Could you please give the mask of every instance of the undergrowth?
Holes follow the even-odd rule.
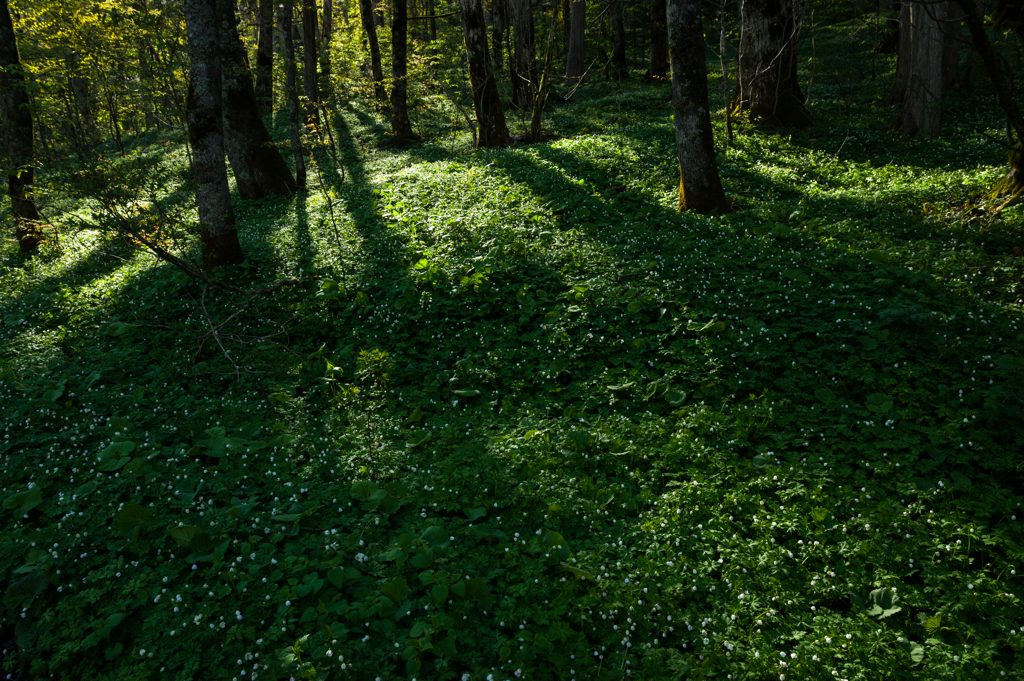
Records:
[[[905,141],[885,131],[894,111],[878,104],[887,81],[855,76],[869,48],[852,24],[819,30],[813,132],[781,136],[744,128],[729,146],[716,119],[723,180],[739,211],[705,218],[675,213],[676,169],[667,85],[590,85],[548,115],[554,143],[470,153],[467,134],[442,115],[413,120],[428,143],[402,152],[378,150],[387,127],[355,102],[343,104],[332,120],[341,166],[319,154],[326,192],[235,204],[248,262],[221,275],[246,289],[295,276],[302,284],[248,302],[207,290],[102,229],[103,213],[89,196],[49,195],[49,218],[66,226],[59,247],[25,260],[4,242],[0,306],[1,497],[7,518],[1,536],[3,671],[70,679],[514,679],[920,679],[1021,677],[1024,616],[1015,569],[1021,554],[1022,357],[1020,208],[995,211],[979,198],[1004,170],[1003,153],[956,115],[995,135],[1001,122],[983,89],[951,99],[943,138]],[[111,186],[138,190],[137,220],[190,222],[187,157],[166,139],[147,138],[124,160],[114,157],[88,170]],[[160,195],[144,196],[136,178],[159,178]]]

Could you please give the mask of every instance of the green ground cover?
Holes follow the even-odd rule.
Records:
[[[383,122],[355,102],[340,105],[333,123],[339,159],[318,151],[324,191],[235,205],[248,263],[222,276],[243,288],[296,276],[302,283],[253,299],[209,291],[104,231],[99,203],[85,194],[51,193],[44,208],[65,226],[61,250],[24,260],[7,241],[0,255],[0,397],[4,672],[72,679],[621,679],[944,679],[1021,677],[1024,615],[1020,600],[1022,436],[1021,208],[990,211],[978,198],[1004,172],[1004,152],[974,129],[999,135],[1001,120],[983,88],[950,100],[942,139],[902,140],[885,131],[894,111],[878,104],[888,80],[864,78],[869,45],[853,24],[818,30],[813,132],[781,136],[745,130],[726,146],[722,119],[716,119],[723,182],[740,210],[726,216],[679,215],[668,86],[594,84],[548,113],[557,142],[474,153],[450,117],[421,113],[414,122],[428,143],[403,151],[380,150]],[[168,139],[145,138],[126,161],[113,157],[88,171],[112,193],[146,199],[150,183],[165,215],[191,216],[186,153]]]

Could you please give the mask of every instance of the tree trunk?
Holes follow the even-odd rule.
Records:
[[[407,86],[407,21],[408,0],[394,0],[394,11],[392,29],[392,67],[393,85],[390,99],[391,109],[392,143],[396,146],[402,146],[418,140],[412,129],[408,111]]]
[[[293,153],[296,185],[298,190],[304,190],[306,183],[306,173],[301,138],[301,124],[297,82],[298,78],[293,33],[293,24],[292,20],[293,8],[290,0],[278,5],[278,24],[282,30],[284,45],[284,60],[286,75],[286,96],[288,100],[288,107],[290,127],[290,142]]]
[[[381,58],[376,29],[377,25],[375,21],[373,0],[358,0],[362,26],[366,34],[371,60],[371,74],[376,100],[382,104],[387,101],[383,80],[383,73],[381,63]]]
[[[1008,173],[989,193],[990,197],[1009,196],[1013,199],[1018,199],[1024,192],[1024,117],[1012,97],[1012,85],[1000,59],[989,39],[983,16],[983,4],[974,0],[955,0],[964,13],[964,18],[970,32],[973,45],[982,61],[993,85],[998,105],[1004,113],[1008,126],[1016,133],[1017,141],[1014,147],[1009,151],[1008,158],[1010,168]],[[1000,18],[997,10],[996,19]]]
[[[798,43],[802,24],[802,9],[797,0],[741,0],[741,35],[739,49],[739,78],[740,92],[734,105],[734,113],[747,111],[751,122],[804,128],[812,126],[812,122],[797,80]]]
[[[571,20],[569,36],[565,83],[567,87],[576,86],[584,76],[586,43],[585,44],[586,14],[586,0],[572,0],[571,11]]]
[[[240,199],[257,199],[270,194],[288,196],[296,190],[295,180],[268,132],[260,114],[250,73],[246,64],[244,48],[238,34],[234,0],[216,0],[218,13],[221,65],[223,128],[227,154],[235,177]]]
[[[916,136],[919,132],[934,138],[939,133],[941,99],[943,87],[943,58],[945,38],[943,24],[945,17],[946,3],[925,4],[907,0],[901,10],[901,31],[898,50],[896,79],[886,102],[900,105],[900,110],[891,128],[909,136]]]
[[[317,16],[316,0],[303,0],[302,6],[303,62],[304,106],[304,119],[307,126],[311,125],[319,128],[319,114],[318,110],[319,94],[317,79],[317,64],[318,58],[316,34],[318,25]]]
[[[273,112],[273,74],[274,4],[273,0],[259,0],[259,32],[257,46],[255,78],[255,93],[260,116],[265,116]]]
[[[955,2],[948,1],[944,3],[945,21],[942,25],[944,40],[942,63],[942,91],[950,91],[962,88],[959,66],[960,49],[962,40],[962,30],[963,12]]]
[[[144,44],[144,40],[139,42],[137,52],[137,57],[139,65],[139,76],[141,87],[143,118],[144,125],[147,130],[155,126],[156,122],[154,111],[154,94],[156,89],[148,52],[148,46]]]
[[[504,57],[502,48],[507,22],[507,13],[506,0],[492,0],[491,13],[491,18],[492,36],[491,43],[493,59],[493,72],[499,72],[502,70],[503,61]]]
[[[611,10],[612,40],[610,60],[607,71],[607,75],[610,80],[619,81],[627,79],[629,75],[626,53],[625,31],[622,4],[622,0],[612,0]]]
[[[510,74],[512,82],[512,104],[521,111],[528,111],[532,107],[537,85],[537,70],[535,54],[535,39],[531,0],[512,0],[511,8],[513,37],[513,67]]]
[[[667,29],[671,63],[673,116],[680,171],[679,209],[705,214],[715,210],[726,212],[727,204],[717,167],[708,103],[705,50],[699,0],[667,0]]]
[[[495,79],[490,67],[487,44],[486,25],[480,0],[460,0],[461,17],[475,112],[479,128],[477,143],[478,148],[507,146],[509,140],[509,135]]]
[[[8,172],[8,191],[12,204],[12,213],[15,234],[22,252],[32,251],[41,240],[37,225],[40,219],[33,195],[34,171],[34,148],[33,123],[25,75],[20,60],[12,18],[7,0],[0,0],[0,102],[6,134],[8,159],[11,167]]]
[[[320,77],[319,81],[321,101],[326,100],[330,101],[331,93],[331,68],[330,45],[333,32],[333,7],[332,0],[323,0],[322,7],[321,32],[320,67]]]
[[[190,60],[190,81],[187,100],[187,115],[190,141],[194,152],[193,169],[201,230],[203,268],[209,270],[224,265],[241,263],[244,259],[238,238],[230,196],[225,161],[225,146],[222,125],[222,102],[221,63],[217,25],[217,0],[184,0],[183,7],[188,35],[188,48]]]
[[[647,79],[662,79],[667,77],[668,69],[668,55],[666,17],[666,0],[651,0],[650,7],[650,24],[651,42],[649,64]]]

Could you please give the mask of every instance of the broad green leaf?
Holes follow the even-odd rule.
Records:
[[[9,510],[16,510],[16,515],[20,516],[25,514],[40,504],[42,500],[41,487],[35,486],[27,490],[6,498],[3,502],[3,508]]]
[[[152,517],[152,513],[146,508],[137,504],[131,503],[124,506],[120,512],[116,516],[115,522],[118,532],[124,536],[129,537]]]
[[[405,599],[409,592],[409,588],[405,579],[401,578],[395,578],[383,586],[380,591],[383,595],[387,596],[394,601],[396,605],[400,605]]]
[[[129,454],[136,448],[136,442],[126,440],[113,443],[107,447],[99,454],[97,469],[101,471],[108,472],[114,471],[124,466],[130,459]]]

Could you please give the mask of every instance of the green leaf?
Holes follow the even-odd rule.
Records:
[[[131,325],[119,322],[112,322],[107,326],[106,331],[107,335],[114,337],[120,336],[127,332],[131,327]]]
[[[486,515],[487,511],[486,508],[468,508],[463,510],[464,513],[471,522],[477,520],[482,517]]]
[[[867,396],[866,400],[867,408],[874,413],[886,413],[893,407],[893,401],[888,395],[880,393],[875,393]]]
[[[909,655],[912,661],[916,663],[920,662],[923,660],[925,653],[925,648],[916,642],[908,641],[900,641],[899,644]]]
[[[152,513],[144,507],[137,504],[131,503],[124,506],[117,515],[115,520],[115,524],[119,533],[126,537],[131,536],[134,532],[148,521],[152,517]]]
[[[5,593],[4,604],[6,608],[27,608],[34,599],[44,591],[49,582],[49,578],[45,572],[40,571],[31,574],[12,584]]]
[[[409,561],[410,565],[418,569],[424,569],[431,564],[433,560],[433,556],[431,552],[426,550],[422,550],[416,552]]]
[[[97,483],[90,481],[80,486],[75,490],[74,495],[78,497],[83,497],[91,493],[97,489]]]
[[[405,599],[409,592],[409,588],[405,579],[401,578],[395,578],[383,586],[380,591],[383,595],[387,596],[394,601],[396,605],[400,605]]]
[[[758,468],[762,468],[766,466],[768,462],[767,458],[762,455],[755,455],[752,460],[753,465]]]
[[[448,586],[443,584],[437,584],[431,588],[431,594],[435,601],[442,604],[447,599],[449,592]]]
[[[15,515],[20,517],[40,504],[42,500],[41,487],[35,486],[27,490],[13,495],[7,498],[3,502],[3,508],[9,510],[15,510]]]
[[[421,621],[417,621],[413,626],[408,635],[412,638],[418,638],[428,631],[428,626],[425,622]]]
[[[827,404],[831,404],[836,402],[837,398],[834,392],[827,388],[822,388],[815,390],[815,396],[821,401]]]
[[[129,454],[135,449],[136,443],[132,441],[127,440],[113,443],[107,447],[99,454],[97,469],[106,472],[112,472],[122,467],[130,461]]]
[[[686,392],[673,390],[665,393],[664,397],[672,407],[680,407],[685,403],[687,396]]]
[[[464,397],[473,397],[482,393],[478,390],[470,390],[453,390],[452,392],[456,395]]]
[[[197,553],[205,554],[211,552],[215,546],[210,536],[203,530],[195,526],[179,526],[169,530],[169,534],[174,541],[180,546],[187,546]]]
[[[456,654],[455,640],[453,636],[448,636],[434,645],[434,647],[438,654],[444,657],[450,658],[454,658]]]
[[[367,481],[361,481],[354,483],[350,489],[352,496],[357,497],[361,499],[368,500],[377,492],[380,491],[379,486],[374,483]]]

